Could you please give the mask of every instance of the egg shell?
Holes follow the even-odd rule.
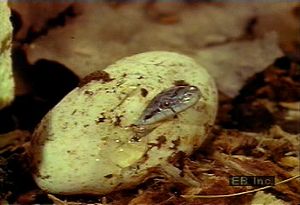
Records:
[[[70,92],[44,117],[34,132],[31,144],[31,154],[34,179],[40,188],[50,193],[61,194],[106,194],[110,192],[127,188],[133,188],[151,176],[150,169],[165,164],[172,156],[181,151],[189,156],[206,138],[210,128],[214,123],[217,107],[217,91],[214,81],[204,68],[199,65],[192,59],[184,55],[170,52],[156,51],[143,53],[124,58],[109,66],[105,70],[89,76],[83,80],[84,83]],[[139,140],[134,141],[135,131],[132,127],[152,99],[160,92],[173,86],[185,84],[196,86],[201,90],[201,97],[195,105],[182,112],[178,113],[176,117],[163,121],[153,130]]]

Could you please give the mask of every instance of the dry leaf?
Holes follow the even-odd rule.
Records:
[[[14,131],[4,134],[0,134],[0,154],[1,154],[8,151],[11,152],[15,151],[18,148],[24,146],[26,146],[25,143],[28,142],[31,136],[30,132],[21,130],[14,130]]]
[[[229,40],[241,37],[244,33],[249,20],[254,17],[254,13],[253,8],[237,4],[222,4],[218,5],[206,4],[196,7],[192,7],[184,6],[177,15],[180,20],[177,24],[167,25],[161,24],[146,16],[143,4],[132,4],[124,5],[116,9],[104,4],[83,4],[83,14],[69,22],[66,26],[54,29],[49,32],[47,36],[42,37],[30,45],[27,49],[29,61],[33,63],[40,59],[45,59],[57,61],[63,64],[72,70],[78,75],[82,77],[94,71],[102,69],[118,59],[136,53],[152,50],[164,50],[175,51],[191,55],[198,49],[211,44],[223,43]]]
[[[47,26],[47,22],[51,19],[55,18],[56,17],[62,12],[72,5],[73,4],[69,2],[61,3],[40,2],[30,3],[23,3],[10,1],[9,4],[12,10],[17,12],[20,16],[22,25],[19,31],[16,33],[15,38],[17,40],[22,40],[27,36],[29,32],[39,32]]]
[[[271,194],[267,194],[262,191],[260,191],[255,194],[253,199],[251,203],[251,205],[270,205],[268,204],[277,205],[289,205],[289,203],[276,198],[275,196]]]
[[[257,14],[257,23],[254,28],[254,32],[256,36],[262,36],[266,33],[270,31],[274,31],[278,32],[279,36],[279,41],[281,46],[285,51],[290,52],[292,47],[295,42],[300,42],[300,30],[299,17],[297,17],[294,11],[300,6],[299,2],[295,1],[296,2],[291,1],[287,2],[267,3],[262,3],[260,2],[255,5]]]
[[[234,42],[223,45],[211,47],[197,51],[199,52],[194,57],[199,64],[203,65],[216,80],[219,90],[228,96],[233,97],[237,95],[239,91],[245,83],[247,79],[256,73],[261,71],[274,62],[275,59],[284,55],[283,54],[277,44],[277,35],[274,33],[270,33],[263,38],[250,41],[246,41]]]

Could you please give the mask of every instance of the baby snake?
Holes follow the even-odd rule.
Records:
[[[135,141],[137,141],[142,137],[146,135],[158,126],[152,126],[159,122],[175,117],[179,113],[191,107],[197,103],[201,97],[201,93],[199,89],[195,86],[185,85],[187,86],[175,86],[168,89],[164,90],[155,96],[144,110],[141,115],[137,121],[133,126],[135,128],[136,135],[132,139]]]

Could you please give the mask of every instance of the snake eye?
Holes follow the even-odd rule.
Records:
[[[168,101],[164,101],[162,104],[163,107],[167,107],[170,106],[170,102]]]

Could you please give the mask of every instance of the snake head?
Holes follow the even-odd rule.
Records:
[[[175,86],[168,89],[164,90],[154,97],[150,102],[143,112],[139,119],[135,125],[140,126],[153,124],[170,118],[175,116],[179,113],[191,107],[198,102],[201,96],[200,90],[195,86],[191,86]]]

